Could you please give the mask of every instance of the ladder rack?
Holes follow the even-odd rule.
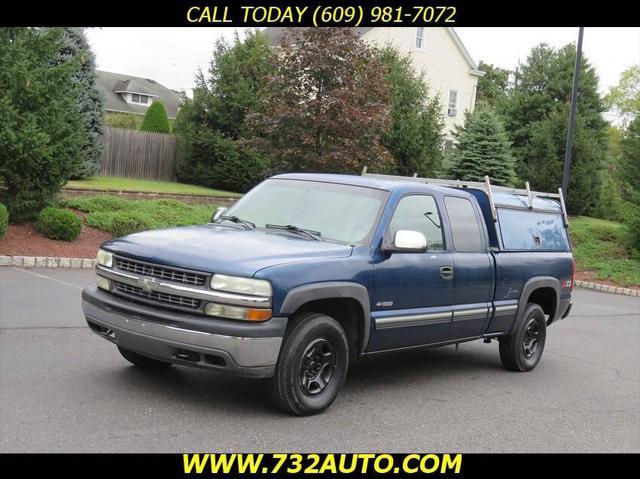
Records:
[[[489,177],[485,175],[484,182],[440,179],[425,178],[419,177],[415,174],[411,177],[388,175],[367,173],[367,167],[365,166],[362,172],[362,176],[368,176],[374,178],[389,180],[406,181],[429,184],[454,188],[466,188],[477,189],[485,192],[488,198],[491,210],[493,220],[497,222],[497,212],[493,196],[493,192],[500,192],[509,193],[522,196],[526,196],[528,208],[533,210],[533,200],[536,198],[547,198],[554,199],[559,201],[565,226],[568,226],[568,216],[566,210],[562,189],[560,187],[557,193],[540,192],[531,190],[528,182],[525,183],[525,189],[491,185]]]

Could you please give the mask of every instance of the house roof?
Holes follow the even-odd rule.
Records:
[[[468,64],[472,75],[484,76],[484,72],[479,71],[477,65],[455,31],[452,27],[442,27],[447,31],[456,45],[462,55]],[[273,45],[280,42],[285,33],[286,27],[269,27],[264,30]],[[351,27],[361,36],[376,27]],[[295,27],[291,30],[297,30],[311,27]]]
[[[129,75],[97,70],[97,83],[96,84],[102,93],[106,101],[106,108],[108,111],[129,113],[144,115],[149,107],[142,105],[130,104],[125,101],[120,94],[126,92],[142,94],[150,96],[152,100],[162,102],[167,112],[168,117],[172,119],[176,117],[180,101],[180,94],[162,85],[154,80]]]

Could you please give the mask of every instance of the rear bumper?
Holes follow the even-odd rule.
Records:
[[[273,318],[263,323],[248,324],[168,311],[128,301],[101,291],[94,287],[88,287],[82,293],[82,306],[88,324],[95,333],[121,347],[149,357],[177,364],[220,370],[241,375],[255,377],[271,377],[274,372],[287,322],[287,318]]]

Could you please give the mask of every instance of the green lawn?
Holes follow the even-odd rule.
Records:
[[[208,223],[216,207],[211,205],[190,204],[170,199],[148,200],[130,200],[110,195],[98,195],[100,196],[72,198],[65,201],[65,206],[88,213],[86,219],[89,225],[108,232],[116,236],[120,236],[138,231],[187,225]]]
[[[237,197],[241,194],[213,189],[201,186],[171,182],[144,180],[114,177],[91,177],[83,180],[71,180],[67,183],[66,187],[78,189],[91,189],[121,191],[127,191],[151,193],[181,194],[190,195],[208,196],[229,197]]]
[[[623,238],[625,230],[623,225],[609,221],[579,216],[571,219],[569,230],[573,246],[573,252],[579,271],[594,271],[599,279],[608,279],[624,286],[633,286],[640,285],[640,260],[636,258],[631,258],[624,245]]]

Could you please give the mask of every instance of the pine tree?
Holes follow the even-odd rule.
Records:
[[[74,76],[75,90],[75,97],[81,116],[82,126],[85,133],[86,141],[82,150],[83,161],[73,173],[74,177],[81,178],[96,175],[100,168],[100,157],[104,147],[102,138],[104,133],[105,115],[104,99],[96,84],[96,65],[95,56],[91,50],[82,28],[74,27],[65,28],[62,38],[62,44],[59,57],[55,63],[63,63],[75,57],[81,65]]]
[[[558,50],[543,44],[534,48],[519,73],[517,83],[504,110],[505,126],[512,142],[513,152],[517,159],[516,172],[521,179],[530,181],[532,188],[556,192],[562,182],[564,157],[576,50],[574,45],[568,45]],[[601,170],[605,164],[607,149],[607,125],[602,116],[603,104],[598,92],[598,77],[593,67],[583,58],[581,68],[573,151],[567,202],[569,212],[573,214],[593,214],[596,209],[601,187]]]
[[[77,57],[71,57],[63,62],[59,62],[59,54],[62,44],[63,29],[0,28],[0,126],[0,181],[4,186],[0,191],[0,202],[8,206],[11,222],[21,222],[34,218],[42,208],[51,203],[55,196],[81,164],[86,139],[77,102],[75,77],[80,66]]]
[[[164,105],[159,101],[154,101],[150,107],[147,110],[144,116],[140,129],[142,131],[161,133],[170,133],[170,126],[168,116]]]
[[[451,156],[451,165],[450,176],[456,179],[471,181],[483,181],[485,174],[489,176],[492,183],[499,185],[512,185],[515,178],[514,168],[515,162],[511,152],[509,140],[501,121],[496,114],[484,106],[480,106],[472,113],[466,113],[464,125],[456,128],[455,134],[456,144]]]
[[[249,30],[242,41],[237,34],[233,43],[221,39],[216,43],[208,74],[198,72],[192,99],[184,98],[176,120],[175,129],[180,133],[183,157],[178,167],[178,177],[181,181],[238,192],[247,191],[264,177],[265,160],[253,150],[236,141],[245,131],[245,114],[258,104],[264,79],[271,70],[270,62],[271,50],[269,40],[265,32]]]
[[[410,176],[417,172],[419,176],[435,176],[435,172],[440,168],[443,154],[442,149],[443,141],[442,132],[443,124],[441,104],[437,96],[430,96],[429,88],[423,77],[415,71],[411,57],[402,55],[393,47],[386,47],[380,51],[379,56],[382,63],[388,68],[389,72],[386,78],[390,85],[391,99],[391,126],[382,138],[382,143],[395,158],[395,165],[391,165],[389,173]]]

